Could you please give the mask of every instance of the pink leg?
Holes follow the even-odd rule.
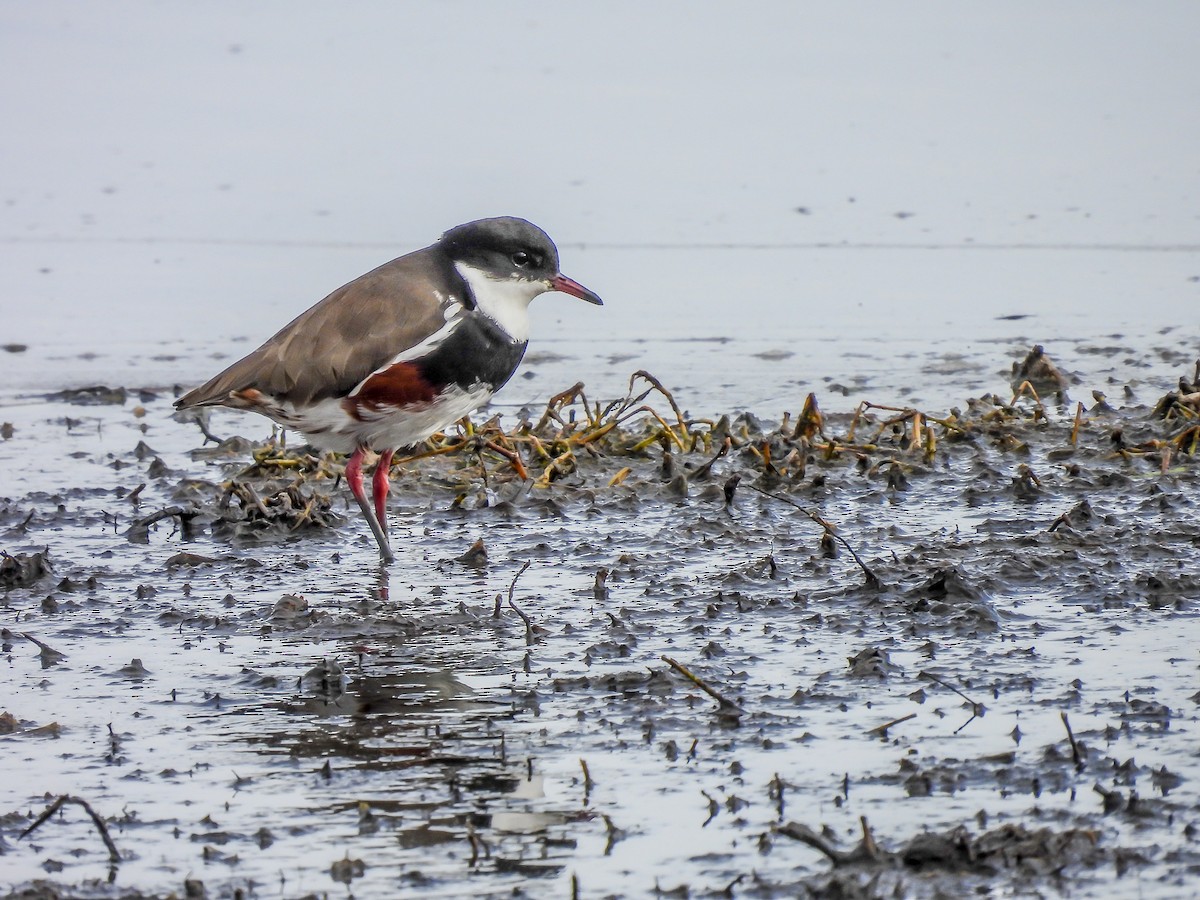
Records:
[[[371,529],[379,547],[381,558],[386,562],[391,562],[394,558],[388,540],[386,531],[381,524],[366,497],[363,483],[362,470],[362,458],[365,451],[360,447],[354,451],[347,463],[345,471],[346,478],[351,490]]]
[[[347,462],[345,469],[345,476],[353,494],[360,503],[365,502],[365,494],[362,476],[362,459],[364,452],[363,447],[355,450]]]
[[[388,529],[386,509],[386,499],[389,492],[390,483],[389,478],[391,461],[395,450],[387,450],[382,453],[374,471],[372,484],[375,509],[378,520],[385,531]]]

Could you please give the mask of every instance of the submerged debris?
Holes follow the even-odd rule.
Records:
[[[465,421],[397,460],[390,513],[406,533],[401,557],[387,570],[345,541],[343,460],[299,446],[235,438],[188,453],[163,431],[137,431],[121,458],[98,460],[108,484],[5,500],[0,521],[17,541],[50,540],[59,574],[9,590],[0,641],[16,685],[0,724],[15,765],[36,741],[56,736],[55,765],[78,777],[77,795],[102,800],[115,765],[130,774],[128,798],[106,823],[164,865],[144,883],[165,895],[188,870],[207,872],[188,892],[230,895],[288,871],[288,886],[340,879],[358,894],[510,894],[545,876],[544,891],[601,895],[758,896],[968,896],[1100,891],[1129,864],[1143,880],[1188,877],[1196,865],[1196,781],[1188,769],[1192,647],[1185,642],[1200,586],[1194,555],[1198,424],[1184,402],[1167,417],[1126,397],[1068,409],[1045,405],[1030,392],[977,397],[948,412],[869,402],[832,414],[808,394],[798,415],[691,415],[656,378],[638,372],[621,400],[595,403],[579,384],[513,421]],[[15,785],[4,836],[24,862],[78,881],[100,842],[58,811],[38,832],[38,847],[11,839],[54,799],[48,784]],[[129,698],[118,720],[91,702],[43,734],[35,726],[43,696],[69,711],[72,697],[113,697]],[[928,822],[878,841],[858,820]],[[635,843],[662,847],[661,873],[622,855]],[[182,751],[163,770],[157,734]],[[786,822],[819,811],[820,830]],[[106,423],[129,411],[98,410]]]
[[[678,504],[693,496],[734,510],[739,482],[799,508],[825,531],[815,536],[823,555],[833,558],[842,543],[877,590],[886,581],[811,499],[854,472],[880,481],[880,489],[910,493],[937,470],[956,465],[980,473],[965,497],[970,505],[1005,492],[1030,505],[1058,497],[1065,475],[1048,472],[1047,465],[1065,468],[1066,479],[1086,477],[1084,467],[1143,460],[1163,471],[1182,456],[1192,459],[1200,443],[1200,423],[1166,430],[1152,426],[1156,419],[1169,423],[1192,414],[1178,396],[1163,398],[1152,419],[1113,421],[1111,406],[1088,416],[1080,403],[1073,415],[1051,419],[1034,391],[1032,408],[1003,400],[987,394],[945,414],[863,402],[850,417],[824,415],[811,393],[795,419],[785,413],[774,426],[746,413],[714,419],[687,416],[658,378],[637,371],[624,398],[606,403],[590,401],[580,383],[554,396],[537,419],[527,416],[506,430],[496,417],[478,425],[464,418],[457,430],[436,435],[414,453],[393,459],[393,469],[419,476],[395,479],[393,489],[457,510],[562,502],[566,498],[608,491],[616,496]],[[185,527],[193,517],[225,536],[257,539],[340,526],[342,460],[334,455],[316,456],[307,446],[289,447],[275,437],[261,446],[230,438],[219,446],[196,452],[233,470],[222,484],[185,480],[175,492],[190,505],[169,508],[135,523],[129,534],[143,540],[148,523],[176,516]],[[1019,369],[1022,382],[1034,388],[1066,384],[1038,345]],[[994,618],[984,602],[976,605],[984,620]],[[1043,448],[1047,458],[1034,464],[1034,448]],[[717,474],[724,489],[707,482]]]

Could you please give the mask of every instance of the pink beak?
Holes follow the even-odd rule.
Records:
[[[597,305],[603,305],[601,298],[590,290],[567,276],[560,274],[550,279],[550,283],[552,290],[563,292]]]

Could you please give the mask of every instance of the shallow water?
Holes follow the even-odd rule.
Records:
[[[209,528],[203,515],[185,540],[171,518],[149,528],[143,544],[126,536],[132,519],[173,503],[205,509],[214,483],[246,467],[246,450],[198,454],[195,428],[169,419],[169,392],[130,392],[123,404],[89,405],[28,397],[9,400],[0,417],[14,428],[0,448],[11,481],[0,517],[8,553],[48,550],[54,572],[6,595],[3,617],[11,688],[6,708],[20,724],[0,745],[9,779],[0,793],[9,885],[44,879],[90,895],[163,894],[199,879],[212,896],[283,897],[348,890],[356,896],[568,895],[629,896],[664,890],[774,897],[821,890],[831,866],[819,853],[773,830],[789,821],[809,825],[849,849],[864,817],[885,850],[920,834],[964,825],[975,835],[1006,823],[1086,832],[1090,853],[1047,863],[1062,876],[891,867],[838,870],[835,876],[896,886],[909,894],[983,887],[997,894],[1178,896],[1193,867],[1196,600],[1195,464],[1189,455],[1115,456],[1108,435],[1122,427],[1128,446],[1183,430],[1137,406],[1088,416],[1072,452],[1073,409],[1047,408],[1047,424],[1012,416],[962,442],[943,434],[931,460],[882,428],[867,465],[810,454],[806,472],[764,480],[752,441],[714,464],[711,476],[667,484],[657,443],[642,456],[607,450],[545,488],[520,482],[500,460],[453,456],[404,465],[392,503],[398,562],[381,571],[368,533],[337,488],[330,496],[342,523],[259,540]],[[883,582],[872,588],[847,552],[824,556],[818,527],[800,511],[745,485],[759,485],[820,509]],[[114,868],[83,809],[69,806],[22,841],[16,837],[60,793],[83,797],[107,820],[122,861]],[[670,669],[667,655],[742,707],[737,717]],[[260,421],[218,413],[212,429],[266,435]],[[678,476],[710,458],[701,449],[671,459]],[[1078,772],[1060,715],[1065,711],[1084,755]],[[486,564],[460,560],[477,538],[486,546]],[[721,486],[735,472],[744,479],[727,508]],[[1122,792],[1109,815],[1093,785]],[[826,432],[847,437],[850,417],[837,413]],[[1041,486],[1019,485],[1021,464],[1035,472]],[[634,471],[616,488],[607,482],[625,464]],[[609,570],[606,592],[595,591],[598,569]],[[880,427],[857,424],[859,445]],[[136,507],[124,496],[144,481]],[[870,730],[912,714],[880,735]],[[331,491],[319,477],[305,489]]]
[[[1195,252],[1112,250],[828,247],[716,248],[564,247],[564,270],[601,292],[607,304],[599,309],[558,294],[543,295],[531,307],[533,341],[526,364],[495,401],[503,408],[542,404],[555,391],[582,379],[595,397],[620,397],[633,370],[666,373],[697,416],[744,408],[777,417],[816,389],[833,408],[848,409],[864,397],[945,408],[1004,384],[1012,360],[1041,342],[1083,391],[1149,383],[1159,394],[1175,382],[1174,366],[1187,366],[1200,342]],[[193,385],[249,350],[335,287],[419,243],[330,247],[185,242],[99,242],[15,246],[0,262],[14,302],[7,312],[5,333],[28,348],[20,353],[0,353],[0,393],[32,393],[96,384]],[[35,258],[52,268],[43,275],[31,263]]]
[[[0,646],[7,668],[0,729],[0,886],[10,893],[43,879],[42,896],[582,896],[1182,896],[1196,871],[1196,471],[1192,455],[1117,451],[1181,432],[1149,411],[1193,367],[1199,346],[1195,4],[1077,9],[1039,4],[771,5],[731,18],[727,4],[563,6],[359,2],[352,11],[297,4],[105,6],[54,0],[5,9],[0,97],[7,123],[0,223],[0,549],[26,559],[48,548],[52,572],[3,593]],[[195,427],[169,417],[175,387],[199,383],[338,285],[470,218],[527,214],[560,241],[564,270],[605,297],[603,310],[557,296],[536,301],[530,357],[492,406],[508,429],[579,380],[592,401],[621,397],[638,368],[664,378],[702,436],[721,415],[749,411],[767,423],[699,478],[711,454],[606,446],[546,487],[520,483],[500,457],[461,454],[402,465],[391,508],[399,560],[381,572],[369,535],[336,480],[340,463],[247,472],[255,446],[205,447]],[[971,419],[973,440],[953,441],[942,425],[931,458],[886,431],[874,446],[802,451],[774,427],[814,390],[829,419],[827,435],[848,442],[849,417],[862,400]],[[1033,423],[1029,399],[985,426],[967,398],[1009,391],[1009,367],[1038,342],[1067,374],[1073,403],[1104,393],[1116,412],[1090,414],[1071,452],[1072,404]],[[311,517],[294,532],[249,526],[221,486],[235,476],[273,502],[289,484]],[[874,587],[844,548],[829,558],[813,520],[755,485],[822,511],[882,582]],[[836,866],[790,825],[811,827],[844,852],[862,837],[862,816],[882,850]],[[121,861],[115,867],[85,809],[72,803],[19,838],[64,793],[86,801],[107,824]],[[58,391],[98,384],[130,389],[107,406],[72,403]],[[263,420],[215,414],[215,433],[268,439]],[[913,851],[914,836],[962,827],[953,851]],[[175,506],[198,513],[185,534],[175,516],[132,530],[136,519]],[[742,708],[737,717],[668,664],[666,655]],[[522,445],[534,479],[547,464]],[[786,474],[767,474],[760,442]]]

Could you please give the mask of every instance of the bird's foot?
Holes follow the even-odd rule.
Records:
[[[385,525],[386,521],[386,510],[381,522],[371,504],[366,498],[361,471],[363,449],[359,448],[351,456],[346,467],[346,478],[352,493],[371,529],[379,548],[381,560],[385,564],[394,561],[395,557],[391,549]],[[374,482],[378,481],[378,470]],[[387,468],[385,466],[385,486]],[[378,499],[377,488],[375,492]]]

